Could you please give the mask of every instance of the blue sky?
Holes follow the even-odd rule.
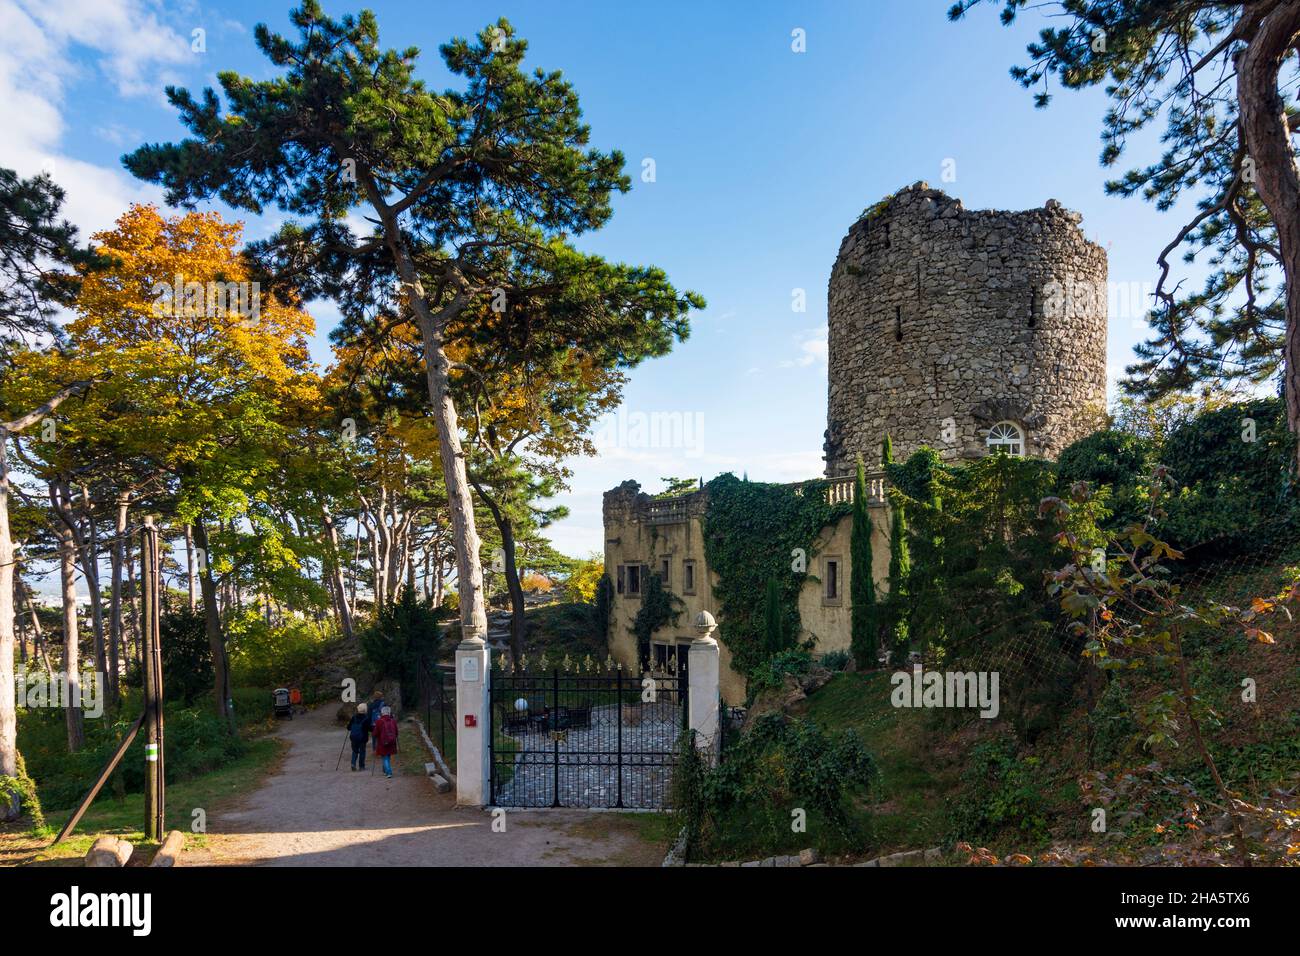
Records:
[[[473,34],[503,14],[530,43],[527,65],[562,70],[577,88],[596,146],[623,150],[634,184],[603,231],[580,239],[582,247],[624,261],[660,265],[678,286],[703,293],[710,307],[695,318],[691,337],[671,354],[631,372],[620,427],[604,427],[600,457],[572,461],[571,517],[552,529],[557,547],[576,555],[601,549],[600,494],[629,477],[656,491],[662,476],[711,476],[729,470],[766,480],[791,481],[819,475],[826,408],[825,289],[841,238],[865,206],[920,179],[961,198],[968,208],[1031,208],[1053,198],[1082,213],[1084,232],[1109,250],[1111,283],[1150,283],[1157,253],[1181,222],[1141,202],[1105,197],[1097,136],[1106,102],[1100,92],[1061,93],[1046,111],[1006,75],[1039,23],[1031,12],[1016,29],[1001,28],[993,5],[951,25],[944,16],[949,0],[598,3],[570,0],[507,2],[374,3],[385,45],[423,49],[423,75],[436,88],[450,84],[436,47],[451,36]],[[260,20],[286,30],[289,5],[261,2],[155,4],[141,0],[0,0],[0,163],[28,174],[48,167],[69,192],[68,215],[87,231],[106,227],[132,200],[160,201],[160,193],[125,174],[118,157],[141,142],[178,138],[183,132],[161,94],[164,84],[216,85],[216,72],[231,69],[262,78],[273,73],[253,44],[252,28]],[[1120,375],[1145,327],[1133,312],[1111,316],[1109,362],[1112,377]],[[690,426],[676,447],[635,447],[637,421],[678,412]],[[318,361],[328,361],[327,335],[338,314],[328,303],[316,303]],[[249,223],[250,238],[272,230],[278,219]],[[791,50],[794,30],[805,31],[806,53]],[[791,308],[796,288],[806,290],[806,312]],[[645,159],[654,160],[655,182],[640,180]],[[205,51],[192,51],[193,30],[203,29]],[[330,14],[361,9],[329,0]]]

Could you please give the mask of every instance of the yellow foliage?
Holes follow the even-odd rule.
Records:
[[[605,571],[602,558],[594,553],[588,560],[576,561],[566,583],[573,597],[578,601],[586,603],[594,603],[599,582],[604,575]]]

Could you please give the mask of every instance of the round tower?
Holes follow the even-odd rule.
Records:
[[[994,449],[1049,458],[1095,427],[1097,413],[1104,410],[1106,389],[1107,265],[1105,250],[1083,237],[1079,216],[1050,199],[1043,208],[1021,212],[964,210],[960,201],[919,182],[869,208],[848,231],[832,271],[828,294],[829,395],[825,455],[828,478],[852,473],[859,453],[869,469],[878,466],[883,436],[890,433],[898,461],[927,444],[948,460],[975,457]]]

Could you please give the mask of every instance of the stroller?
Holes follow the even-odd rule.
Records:
[[[274,716],[279,717],[286,716],[293,719],[293,707],[291,702],[290,691],[286,688],[281,687],[273,690],[273,710]]]

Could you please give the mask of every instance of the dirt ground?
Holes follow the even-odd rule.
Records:
[[[439,794],[423,772],[426,753],[409,724],[402,723],[393,779],[385,779],[373,753],[367,753],[367,772],[351,772],[346,751],[338,771],[334,769],[346,734],[329,706],[280,723],[278,733],[289,745],[285,758],[259,789],[234,806],[208,813],[208,847],[184,853],[182,865],[354,866],[659,866],[665,850],[642,840],[632,821],[615,814],[574,811],[526,811],[505,813],[505,832],[493,832],[491,815],[479,809],[456,809],[453,794]]]

